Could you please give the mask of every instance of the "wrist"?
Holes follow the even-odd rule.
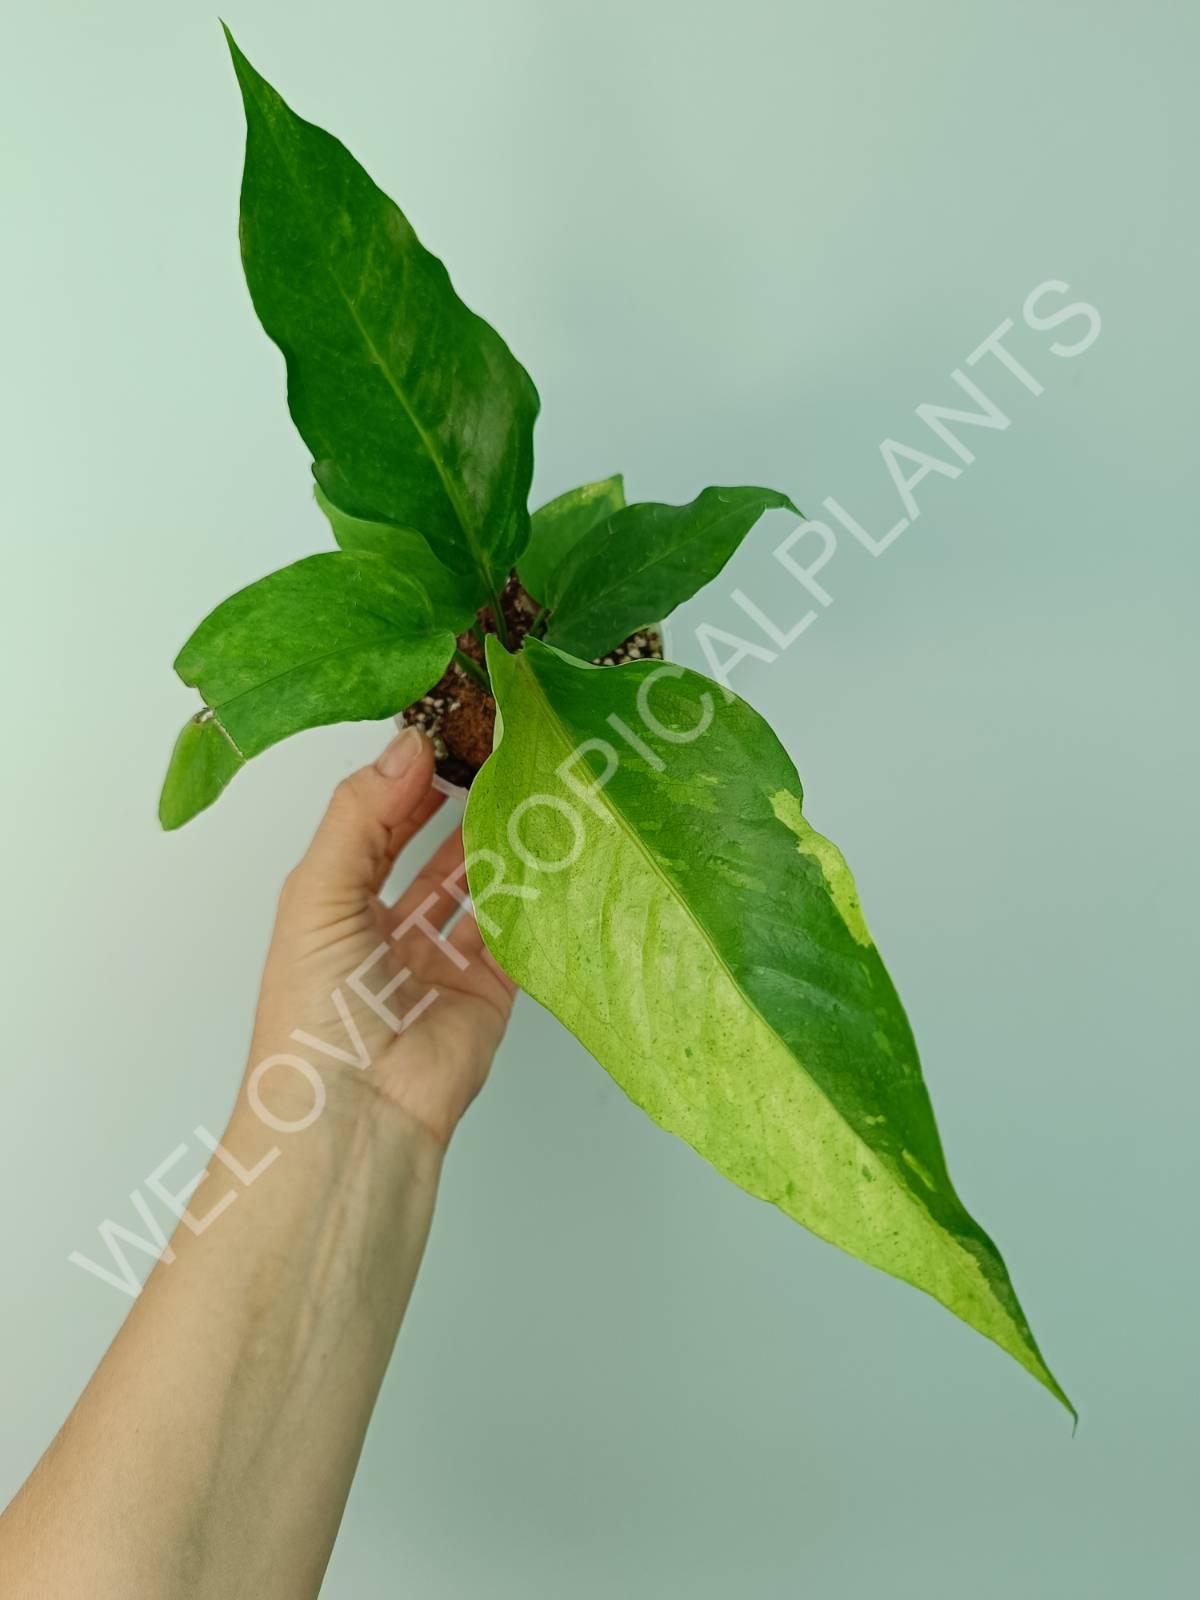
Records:
[[[257,1050],[243,1079],[227,1134],[262,1160],[278,1149],[277,1164],[284,1156],[308,1167],[319,1167],[337,1174],[342,1181],[383,1167],[404,1176],[415,1186],[436,1190],[446,1146],[431,1130],[379,1090],[371,1078],[352,1067],[332,1064],[322,1070],[289,1054]]]

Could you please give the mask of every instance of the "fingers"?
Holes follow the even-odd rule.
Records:
[[[464,855],[461,828],[456,828],[442,843],[411,883],[398,898],[389,914],[389,927],[395,930],[417,912],[433,927],[442,929],[468,897],[463,869]]]
[[[411,815],[393,829],[389,845],[389,855],[393,861],[405,846],[437,812],[445,802],[445,794],[431,788],[423,799],[419,801]]]
[[[337,900],[367,900],[383,883],[399,850],[436,809],[441,797],[430,793],[434,761],[431,746],[420,731],[410,727],[396,736],[373,765],[364,767],[339,784],[296,875]]]
[[[441,931],[464,904],[469,902],[463,867],[464,853],[461,829],[456,828],[443,842],[389,912],[389,927],[393,934],[409,919],[420,920],[428,928]],[[486,946],[474,915],[469,913],[460,919],[445,941],[469,963],[478,961],[496,976],[509,996],[515,995],[517,987],[495,960]]]
[[[468,914],[461,918],[449,936],[448,941],[463,957],[472,962],[479,961],[494,974],[510,997],[517,993],[517,985],[500,966],[487,948],[474,915]]]

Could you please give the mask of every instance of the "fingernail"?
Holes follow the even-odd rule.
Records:
[[[395,737],[377,760],[377,769],[385,778],[394,779],[402,776],[418,754],[422,741],[422,736],[419,730],[409,726]]]

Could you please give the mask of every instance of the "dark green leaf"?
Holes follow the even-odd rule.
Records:
[[[241,208],[242,255],[251,295],[264,328],[286,355],[290,412],[313,457],[316,477],[336,505],[355,516],[420,530],[446,565],[476,575],[485,589],[502,584],[527,538],[533,424],[538,408],[536,389],[497,333],[458,299],[441,262],[422,247],[407,220],[336,138],[296,116],[228,37],[246,111],[247,141]]]
[[[435,618],[443,621],[457,633],[468,627],[476,611],[488,598],[481,593],[472,575],[453,572],[438,560],[421,534],[413,530],[352,516],[339,510],[317,484],[314,494],[318,505],[328,520],[337,543],[346,553],[380,555],[417,582],[430,598]]]
[[[756,712],[696,674],[658,662],[591,668],[534,641],[511,657],[489,640],[489,667],[503,720],[501,741],[471,788],[465,824],[471,894],[489,947],[507,972],[572,1030],[638,1105],[738,1184],[843,1249],[927,1292],[999,1345],[1067,1404],[1038,1350],[996,1246],[965,1210],[950,1181],[909,1024],[865,922],[854,881],[839,851],[802,815],[802,788],[788,755]]]
[[[423,589],[381,556],[334,553],[311,556],[263,579],[226,600],[198,627],[178,656],[174,667],[184,682],[199,689],[212,715],[184,729],[172,760],[163,797],[164,825],[177,826],[214,799],[241,763],[277,741],[309,727],[349,720],[375,720],[394,714],[420,697],[442,675],[455,647],[455,630],[438,619]],[[225,740],[236,759],[229,760],[217,738]]]
[[[619,474],[568,491],[540,508],[532,516],[529,542],[518,564],[518,575],[527,592],[540,604],[553,608],[559,598],[559,587],[556,578],[564,562],[579,541],[598,523],[625,505],[623,477]]]
[[[765,510],[776,508],[796,510],[787,495],[759,487],[710,487],[685,506],[639,503],[621,509],[593,528],[575,547],[558,578],[559,600],[546,635],[549,641],[585,661],[600,656],[639,627],[660,621],[717,575]]]

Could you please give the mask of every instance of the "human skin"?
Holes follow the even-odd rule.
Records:
[[[160,1261],[71,1415],[0,1522],[0,1586],[9,1600],[129,1600],[129,1596],[197,1600],[253,1593],[257,1600],[299,1600],[319,1593],[367,1426],[420,1264],[447,1145],[456,1125],[485,1080],[511,1011],[515,988],[487,954],[472,916],[463,914],[442,944],[430,936],[460,908],[462,847],[457,830],[392,906],[379,897],[397,853],[437,809],[431,747],[409,729],[379,759],[340,784],[308,850],[284,885],[262,985],[247,1071],[220,1146],[229,1160],[213,1158],[171,1242],[174,1258]],[[408,970],[386,1004],[394,1016],[413,1019],[400,1033],[347,981],[367,963],[362,985],[374,993]],[[314,1077],[284,1063],[260,1065],[281,1054],[303,1058]],[[363,1060],[365,1067],[332,1058],[315,1040]]]

